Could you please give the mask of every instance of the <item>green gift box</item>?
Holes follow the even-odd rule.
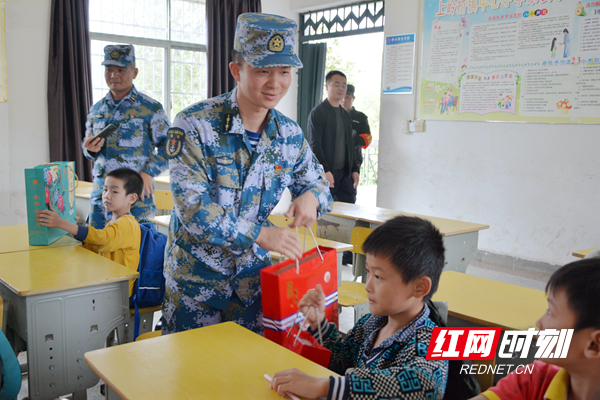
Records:
[[[47,210],[50,203],[60,217],[76,224],[75,214],[76,216],[75,198],[76,178],[74,162],[55,162],[41,165],[31,168],[25,169],[25,178],[28,228],[30,245],[49,245],[68,233],[61,229],[44,227],[36,221],[37,210]]]

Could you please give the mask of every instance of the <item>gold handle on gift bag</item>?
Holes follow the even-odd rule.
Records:
[[[61,187],[64,191],[68,192],[72,192],[75,191],[78,186],[78,184],[79,180],[77,175],[73,169],[70,165],[66,165],[67,168],[72,172],[75,179],[75,185],[73,189],[65,189],[62,182],[63,182],[62,170],[58,167],[58,172],[61,182]],[[55,162],[51,163],[41,164],[41,166],[63,166],[62,162]]]
[[[306,229],[309,229],[310,232],[314,243],[315,243],[318,253],[322,262],[324,262],[324,259],[321,251],[314,235],[311,228],[309,228],[311,227],[305,228],[305,235],[304,241],[303,252],[305,252],[306,248]],[[313,255],[301,261],[300,261],[297,257],[295,261],[296,267],[296,272],[299,276],[299,268],[300,264],[313,258],[317,255]],[[280,273],[289,269],[289,267],[287,267],[284,269],[277,272]],[[282,260],[287,257],[282,253],[281,256],[281,260]],[[296,227],[296,234],[298,234],[298,227]]]
[[[59,172],[61,183],[61,187],[64,191],[68,192],[72,192],[75,191],[78,186],[79,180],[77,175],[73,169],[70,165],[65,166],[70,170],[74,177],[75,184],[73,188],[74,189],[65,189],[63,183],[64,179],[63,178],[61,169],[59,167]],[[68,177],[67,180],[68,182]]]

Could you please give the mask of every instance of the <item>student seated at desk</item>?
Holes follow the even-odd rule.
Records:
[[[566,265],[557,270],[550,278],[545,289],[548,294],[548,311],[535,323],[539,329],[574,329],[566,358],[557,358],[541,359],[533,363],[533,370],[519,368],[500,380],[498,384],[473,399],[478,400],[517,400],[521,399],[534,400],[538,399],[559,400],[587,400],[600,399],[600,314],[597,309],[600,302],[600,258],[594,258],[577,261]]]
[[[426,360],[425,358],[435,324],[429,319],[430,310],[425,302],[435,293],[444,264],[444,247],[441,233],[429,222],[415,217],[399,216],[388,221],[373,231],[363,244],[363,250],[366,255],[368,276],[365,288],[369,299],[369,308],[371,312],[359,320],[346,337],[341,336],[335,325],[323,318],[325,307],[325,297],[320,286],[307,292],[298,305],[310,324],[309,332],[317,339],[317,323],[321,324],[324,346],[333,351],[329,368],[343,377],[315,378],[296,369],[285,370],[274,374],[271,387],[281,394],[287,392],[310,398],[325,396],[329,399],[369,398],[443,399],[447,381],[448,362],[440,360]],[[320,312],[316,315],[316,306]]]
[[[110,172],[105,179],[102,195],[102,201],[107,210],[112,212],[112,219],[104,229],[97,229],[90,226],[79,226],[61,218],[51,205],[49,210],[40,210],[37,215],[37,221],[42,225],[48,227],[57,227],[70,233],[78,240],[84,242],[84,247],[89,249],[126,267],[137,271],[140,259],[140,250],[141,234],[140,225],[130,212],[132,206],[140,197],[144,186],[142,177],[134,170],[127,168],[120,168]],[[135,279],[129,281],[129,297],[133,292]]]

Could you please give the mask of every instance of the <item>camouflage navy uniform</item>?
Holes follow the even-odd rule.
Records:
[[[262,226],[272,226],[267,219],[281,197],[285,188],[289,188],[294,198],[310,190],[319,202],[319,215],[331,209],[332,201],[321,165],[317,163],[300,128],[297,124],[274,109],[269,110],[259,142],[254,152],[239,114],[236,88],[232,92],[194,104],[178,114],[168,134],[167,153],[170,159],[170,178],[175,206],[169,229],[165,266],[167,292],[163,306],[163,333],[170,333],[231,320],[259,333],[263,331],[259,270],[271,263],[269,253],[255,243]],[[288,43],[284,33],[269,34],[277,38]],[[245,30],[245,39],[252,38],[253,31]],[[240,30],[239,19],[236,37]]]
[[[120,127],[107,138],[100,152],[96,153],[89,152],[82,144],[84,155],[94,162],[93,175],[93,185],[90,201],[90,212],[87,224],[99,229],[103,229],[111,218],[111,213],[105,210],[102,200],[102,192],[106,174],[118,168],[127,167],[139,172],[145,172],[151,176],[157,176],[169,166],[165,151],[165,146],[169,122],[161,104],[144,94],[138,92],[134,86],[122,101],[114,101],[110,92],[101,100],[92,106],[87,116],[86,135],[95,135],[112,122]],[[144,201],[139,200],[131,207],[131,213],[138,221],[145,222],[157,212],[153,197],[146,197]],[[130,64],[133,60],[133,54],[124,55],[125,47],[133,49],[133,46],[105,46],[106,58],[116,57],[117,62],[126,59]]]

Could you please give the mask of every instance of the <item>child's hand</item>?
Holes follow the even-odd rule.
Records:
[[[321,285],[317,284],[315,289],[312,289],[307,292],[300,301],[298,305],[301,312],[306,316],[306,320],[310,325],[313,330],[317,328],[318,324],[320,324],[324,318],[325,308],[325,296]],[[317,309],[319,310],[318,319],[315,311]]]
[[[318,378],[307,374],[295,368],[286,370],[275,373],[271,382],[271,389],[275,390],[280,396],[285,397],[285,392],[288,392],[304,398],[314,399],[327,396],[329,389],[329,378]]]
[[[36,216],[36,220],[42,225],[46,227],[59,227],[62,221],[62,219],[54,209],[52,205],[48,204],[49,206],[49,210],[38,210]]]

